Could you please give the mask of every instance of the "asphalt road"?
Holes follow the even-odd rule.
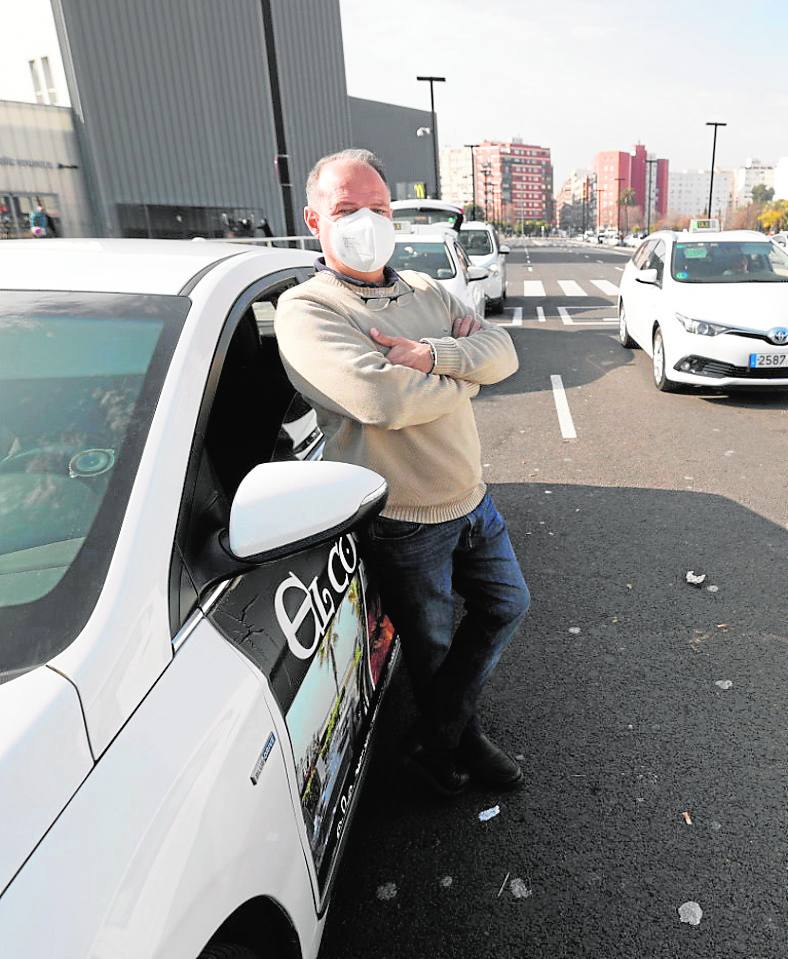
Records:
[[[522,758],[527,785],[512,795],[474,789],[452,803],[430,795],[401,768],[398,744],[414,713],[403,669],[387,696],[381,732],[327,922],[321,959],[483,957],[530,959],[734,959],[784,959],[788,954],[788,532],[788,394],[661,394],[652,386],[648,357],[617,345],[614,293],[626,257],[614,251],[566,244],[532,244],[511,256],[506,321],[518,349],[522,368],[511,380],[483,392],[476,402],[487,480],[508,525],[534,598],[528,620],[491,682],[482,701],[485,721],[502,745]],[[561,433],[551,377],[561,377],[576,439]],[[703,913],[698,925],[680,922],[679,908],[697,902]],[[685,584],[688,569],[708,577],[699,589]],[[497,803],[501,813],[482,823],[477,815]]]

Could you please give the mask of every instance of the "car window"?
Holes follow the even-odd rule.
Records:
[[[664,242],[660,240],[655,244],[654,248],[650,251],[645,268],[650,269],[655,269],[657,273],[657,283],[661,284],[663,279],[665,263],[666,247]]]
[[[463,248],[459,242],[455,242],[452,244],[466,283],[469,282],[469,276],[468,272],[472,265],[471,261]]]
[[[632,262],[637,269],[642,269],[650,251],[655,242],[647,240],[641,243],[634,255]]]
[[[460,244],[469,255],[489,255],[494,251],[490,234],[487,230],[461,230],[458,237]]]
[[[695,241],[679,241],[674,245],[671,268],[673,278],[679,282],[686,283],[788,282],[788,253],[765,239],[748,241],[711,240]]]
[[[185,297],[82,293],[5,291],[0,305],[0,681],[51,659],[71,642],[86,622],[102,588],[166,372],[191,302]]]
[[[227,527],[231,502],[242,479],[256,466],[276,458],[292,458],[297,445],[315,443],[316,418],[295,401],[297,396],[284,371],[273,334],[273,317],[280,294],[298,283],[298,278],[292,273],[263,281],[233,308],[221,337],[198,420],[179,517],[175,551],[171,571],[171,628],[175,633],[196,603],[204,578],[200,556],[207,538]]]
[[[392,256],[389,262],[389,266],[398,271],[405,270],[412,270],[425,273],[435,279],[450,279],[456,275],[456,270],[444,242],[434,242],[411,240],[397,242]]]

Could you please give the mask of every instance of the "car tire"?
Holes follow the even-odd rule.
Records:
[[[207,946],[200,954],[198,959],[260,959],[259,954],[246,946],[229,943],[214,943]]]
[[[626,316],[623,301],[619,307],[619,330],[618,337],[621,346],[628,349],[637,349],[637,344],[629,335],[626,323]]]
[[[496,315],[503,312],[505,297],[498,298],[488,301],[488,314]]]
[[[655,386],[662,392],[678,392],[680,389],[680,385],[666,376],[666,366],[664,346],[664,340],[661,330],[658,326],[654,332],[653,341],[652,364],[652,370]]]

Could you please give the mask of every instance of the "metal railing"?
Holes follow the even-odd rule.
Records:
[[[275,237],[244,237],[228,238],[226,242],[259,246],[263,246],[293,248],[294,245],[297,249],[320,251],[320,244],[316,237],[310,236],[277,236]]]

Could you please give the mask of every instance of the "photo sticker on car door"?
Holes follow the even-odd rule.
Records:
[[[377,590],[368,583],[355,536],[346,533],[334,542],[250,571],[235,581],[210,614],[215,625],[266,674],[285,720],[291,742],[297,787],[308,839],[321,888],[327,879],[364,758],[373,714],[388,669],[395,630],[381,608]]]

